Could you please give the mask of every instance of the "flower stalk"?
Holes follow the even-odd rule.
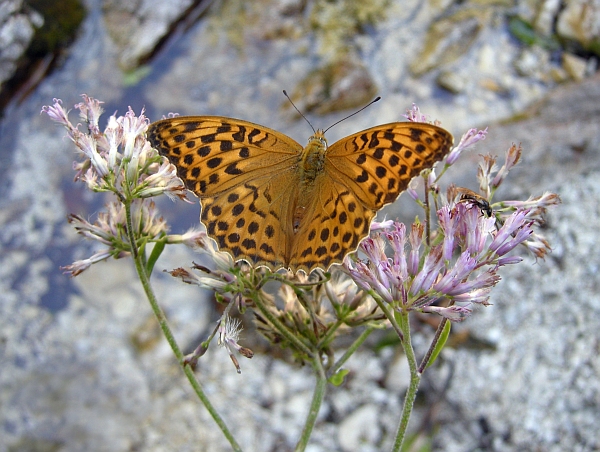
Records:
[[[411,341],[410,325],[408,313],[401,313],[394,316],[397,318],[399,326],[404,338],[401,342],[404,350],[409,367],[410,375],[409,385],[405,396],[403,408],[394,443],[392,449],[393,452],[399,452],[402,447],[416,398],[419,386],[421,375],[417,368],[415,356]]]

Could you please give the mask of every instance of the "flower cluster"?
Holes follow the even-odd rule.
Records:
[[[52,106],[44,106],[41,111],[66,128],[68,137],[75,145],[83,158],[74,164],[75,178],[87,184],[88,188],[96,192],[113,192],[118,200],[108,204],[105,212],[98,213],[96,221],[92,223],[76,215],[69,215],[69,221],[79,233],[107,247],[88,258],[63,267],[66,273],[75,277],[95,263],[111,257],[119,258],[137,251],[130,247],[131,236],[142,246],[148,242],[162,240],[169,244],[196,237],[196,233],[189,233],[185,236],[166,236],[167,226],[163,218],[159,216],[153,202],[143,202],[144,199],[164,194],[173,199],[179,198],[185,200],[186,190],[176,173],[176,168],[154,150],[144,136],[149,122],[142,112],[138,117],[130,107],[124,116],[111,115],[103,133],[98,124],[102,111],[102,102],[83,94],[83,101],[74,106],[80,113],[80,117],[87,125],[87,132],[79,131],[79,124],[73,125],[69,119],[69,112],[62,106],[62,101],[55,99]],[[126,209],[131,209],[132,226],[127,228]]]
[[[383,230],[364,240],[358,250],[368,258],[364,262],[347,256],[344,267],[355,283],[374,297],[401,312],[415,311],[439,314],[452,321],[462,321],[472,313],[474,305],[487,305],[491,289],[500,281],[499,270],[502,266],[521,262],[523,258],[508,254],[521,244],[539,258],[544,258],[550,247],[548,241],[533,228],[542,223],[547,208],[558,204],[560,200],[556,194],[549,193],[523,201],[506,201],[491,204],[491,197],[510,171],[520,160],[521,148],[514,145],[507,151],[504,165],[497,171],[495,156],[483,156],[478,172],[479,188],[483,195],[450,185],[445,196],[440,196],[441,208],[436,212],[438,229],[433,231],[430,237],[424,237],[425,226],[417,221],[408,233],[403,223],[374,224],[373,230]],[[442,173],[455,161],[463,150],[485,137],[486,131],[470,129],[446,158],[446,166]],[[439,179],[432,170],[427,177],[427,185],[434,195],[439,192],[437,185]],[[410,187],[409,191],[414,199],[419,200],[416,190]],[[391,249],[392,257],[386,255],[387,248]],[[413,116],[421,114],[413,111]]]
[[[477,209],[473,209],[463,203],[457,203],[451,210],[448,205],[440,209],[438,216],[443,237],[437,245],[428,248],[424,243],[424,228],[422,224],[413,224],[408,234],[404,224],[396,222],[384,232],[379,232],[363,241],[358,249],[367,256],[367,261],[357,261],[347,258],[344,263],[347,272],[358,286],[401,312],[414,311],[437,313],[451,320],[462,320],[471,313],[473,304],[487,304],[490,290],[500,279],[497,273],[499,266],[518,262],[521,258],[505,257],[506,253],[531,233],[530,225],[525,221],[525,216],[521,213],[510,226],[508,222],[498,234],[499,239],[490,244],[487,239],[494,229],[494,218],[484,218]],[[519,231],[518,238],[507,238],[507,232],[513,229],[513,223]],[[434,306],[437,302],[445,299],[457,303],[446,307]],[[387,257],[386,250],[389,246],[393,257]]]
[[[81,235],[107,246],[89,258],[77,261],[61,268],[68,274],[75,277],[95,263],[111,257],[122,258],[131,254],[131,249],[127,232],[126,213],[123,204],[118,202],[112,202],[107,205],[105,212],[99,212],[95,223],[91,223],[74,214],[68,215],[68,220]],[[151,240],[165,234],[167,230],[167,225],[163,218],[157,216],[156,208],[154,203],[138,203],[133,204],[132,214],[134,231],[134,236],[144,240]]]
[[[165,159],[161,158],[146,139],[145,132],[149,123],[143,112],[137,117],[131,108],[124,116],[111,115],[105,130],[101,132],[98,123],[103,110],[100,101],[83,94],[83,101],[74,107],[80,111],[80,118],[86,122],[88,129],[87,133],[79,130],[79,124],[75,126],[70,121],[61,100],[55,98],[53,106],[44,106],[41,111],[67,129],[67,135],[77,147],[84,159],[73,166],[76,171],[75,180],[83,180],[92,191],[111,191],[120,196],[128,196],[132,198],[147,198],[164,194],[172,198],[186,199],[185,187],[177,177],[176,168]]]

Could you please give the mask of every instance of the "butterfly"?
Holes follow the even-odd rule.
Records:
[[[395,122],[370,128],[344,138],[328,146],[323,130],[317,130],[304,147],[291,138],[275,130],[243,120],[217,116],[184,116],[165,119],[150,124],[147,134],[150,143],[176,166],[178,174],[188,189],[199,197],[202,206],[201,217],[209,236],[215,240],[220,250],[230,253],[235,261],[243,260],[256,266],[265,266],[274,271],[280,268],[309,273],[316,268],[327,270],[332,264],[341,263],[347,254],[356,250],[359,244],[369,233],[371,221],[382,207],[394,201],[407,187],[411,179],[446,156],[453,143],[453,135],[441,128],[427,123]]]

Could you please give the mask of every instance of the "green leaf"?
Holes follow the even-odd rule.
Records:
[[[524,20],[519,17],[515,16],[510,19],[509,24],[509,29],[513,36],[521,42],[527,45],[531,45],[535,44],[538,40],[537,35],[532,25],[528,22]]]
[[[531,23],[517,16],[513,16],[509,21],[509,31],[515,38],[527,46],[538,45],[549,51],[559,50],[561,46],[556,36],[555,35],[545,36],[535,30]]]
[[[438,356],[441,351],[445,345],[449,336],[451,328],[451,322],[446,320],[446,323],[441,334],[428,362],[426,368],[430,367],[434,363]]]
[[[166,243],[165,241],[159,241],[155,243],[152,252],[150,256],[146,265],[146,270],[149,277],[153,270],[155,264],[165,247]]]
[[[146,65],[143,65],[136,68],[126,72],[123,75],[123,83],[125,87],[129,87],[137,85],[139,82],[150,74],[151,70],[150,66]]]
[[[349,373],[349,369],[341,369],[329,378],[329,382],[335,386],[340,386],[343,382],[345,378],[345,376]]]

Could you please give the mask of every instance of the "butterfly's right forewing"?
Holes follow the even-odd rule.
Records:
[[[148,130],[148,139],[161,155],[166,156],[177,167],[178,173],[188,188],[201,198],[222,193],[253,179],[288,168],[296,161],[302,146],[290,138],[275,131],[249,122],[222,117],[183,116],[161,120],[151,124]]]
[[[400,122],[377,126],[347,137],[333,144],[328,153],[329,175],[350,189],[365,206],[373,210],[378,210],[395,200],[407,188],[410,181],[423,170],[431,167],[447,155],[452,145],[453,139],[452,135],[444,129],[430,124],[410,122]]]
[[[295,267],[310,271],[313,267],[327,268],[333,263],[340,263],[347,254],[356,250],[360,242],[368,235],[371,222],[379,209],[395,200],[407,187],[411,179],[424,169],[430,168],[438,161],[443,159],[450,149],[453,137],[446,131],[433,125],[418,123],[393,123],[371,128],[342,139],[330,146],[326,153],[324,176],[316,181],[312,197],[314,201],[306,215],[307,220],[297,235],[291,262]]]

